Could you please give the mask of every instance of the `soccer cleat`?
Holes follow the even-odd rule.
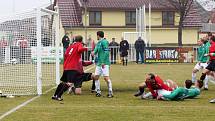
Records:
[[[208,90],[208,88],[204,88],[204,90]]]
[[[59,101],[63,101],[63,99],[59,97],[55,96],[52,96],[52,99],[55,100]]]
[[[91,90],[91,93],[97,92],[95,90]]]
[[[135,96],[136,97],[137,97],[143,94],[143,93],[139,91],[133,95]]]
[[[109,98],[113,98],[114,97],[113,94],[108,94],[107,97]]]
[[[215,99],[214,99],[209,102],[211,103],[215,103]]]
[[[70,94],[74,93],[75,95],[75,87],[70,87],[68,90],[68,94]]]
[[[52,96],[52,99],[55,100],[56,98],[56,96]]]
[[[96,97],[101,97],[101,93],[96,93]]]

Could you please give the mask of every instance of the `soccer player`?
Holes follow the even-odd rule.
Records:
[[[199,41],[198,39],[198,45],[199,45],[197,53],[197,59],[198,61],[194,68],[192,72],[192,82],[195,83],[196,79],[196,73],[202,69],[205,69],[206,68],[208,64],[207,65],[208,59],[208,57],[204,56],[204,55],[208,53],[208,51],[209,47],[208,49],[206,42],[204,45],[205,40],[204,39],[200,39]],[[205,78],[205,89],[209,88],[208,87],[208,80],[209,79]]]
[[[151,93],[153,97],[153,98],[157,98],[157,90],[162,89],[169,91],[172,91],[173,89],[164,83],[162,79],[157,75],[155,75],[151,73],[149,73],[148,75],[147,73],[146,79],[147,80],[139,85],[139,91],[133,96],[141,96],[144,92],[144,88],[146,88],[147,87]]]
[[[112,98],[113,96],[112,84],[110,79],[109,76],[110,61],[109,56],[109,47],[108,49],[109,44],[107,40],[104,37],[104,32],[102,31],[98,31],[97,34],[98,43],[97,44],[93,52],[92,51],[92,56],[97,55],[97,60],[95,72],[95,80],[96,92],[96,96],[99,97],[101,96],[101,94],[99,78],[101,75],[103,76],[105,81],[106,81],[108,88],[108,93],[107,97]]]
[[[169,94],[160,94],[157,99],[170,100],[180,100],[193,98],[199,95],[200,93],[200,89],[201,89],[203,85],[203,81],[197,80],[195,83],[195,87],[191,87],[193,83],[192,82],[191,80],[186,80],[185,83],[185,87],[187,88],[181,87],[180,87],[174,90]]]
[[[80,74],[79,69],[80,71],[80,62],[81,56],[84,51],[87,51],[87,48],[84,48],[82,44],[83,38],[82,36],[76,36],[75,38],[75,42],[67,48],[67,49],[64,56],[64,70],[63,74],[61,78],[61,82],[62,81],[58,86],[53,97],[51,98],[60,101],[64,100],[61,97],[66,90],[74,83],[74,84],[77,83],[78,79],[77,78]],[[78,93],[80,92],[80,89],[76,89],[78,90],[74,90]]]
[[[215,36],[211,36],[213,37],[210,37],[210,41],[211,45],[209,49],[209,53],[207,54],[205,54],[205,56],[209,56],[210,58],[209,64],[208,65],[204,71],[203,72],[200,78],[200,80],[203,80],[201,81],[205,80],[205,77],[206,79],[208,74],[209,76],[211,71],[215,71]]]

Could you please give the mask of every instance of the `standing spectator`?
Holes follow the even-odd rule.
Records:
[[[92,48],[94,48],[95,44],[94,40],[90,37],[92,36],[90,34],[89,37],[87,40],[86,44],[88,48],[91,48],[89,49],[88,50],[87,55],[85,59],[88,60],[90,60],[90,57],[92,50],[93,52]],[[94,60],[93,56],[92,59],[93,60]]]
[[[144,63],[144,56],[145,44],[144,40],[141,39],[141,37],[139,37],[138,40],[135,41],[136,57],[136,62],[138,65],[139,59],[139,54],[141,57],[141,64]]]
[[[118,47],[119,45],[116,41],[115,43],[115,38],[112,38],[112,42],[110,42],[109,47],[110,45],[111,53],[111,64],[116,64],[116,59],[118,52]]]
[[[65,55],[66,50],[69,46],[70,42],[70,40],[68,36],[70,34],[66,33],[62,39],[63,47],[64,48],[63,51]]]
[[[123,66],[126,65],[127,66],[128,59],[127,59],[129,47],[129,44],[127,40],[124,40],[123,36],[121,39],[120,46],[120,50],[119,48],[121,60],[123,62]]]

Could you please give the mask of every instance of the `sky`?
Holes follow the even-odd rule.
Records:
[[[37,7],[42,6],[47,6],[51,3],[49,2],[54,0],[0,0],[0,17],[5,16],[9,16],[14,14],[15,13],[22,13],[28,11],[30,11]]]

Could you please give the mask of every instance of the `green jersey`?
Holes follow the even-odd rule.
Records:
[[[199,95],[200,95],[200,89],[195,87],[190,87],[192,88],[188,89],[188,94],[187,92],[186,98],[193,98]]]
[[[205,44],[204,43],[206,50],[206,54],[209,54],[209,50],[211,45],[209,41]],[[210,57],[208,55],[207,60],[208,62],[210,58]]]
[[[202,63],[206,63],[208,61],[208,57],[207,56],[203,56],[208,53],[208,47],[206,46],[209,46],[205,44],[203,45],[198,48],[197,59],[198,61]]]
[[[94,54],[97,55],[97,61],[96,65],[99,66],[104,65],[102,64],[106,65],[110,65],[109,52],[109,44],[107,40],[103,38],[100,40],[99,41],[96,45],[96,46],[94,50]]]
[[[182,87],[178,87],[180,88],[177,88],[170,93],[172,94],[167,95],[163,95],[164,100],[180,100],[185,98],[188,92],[188,90]]]

